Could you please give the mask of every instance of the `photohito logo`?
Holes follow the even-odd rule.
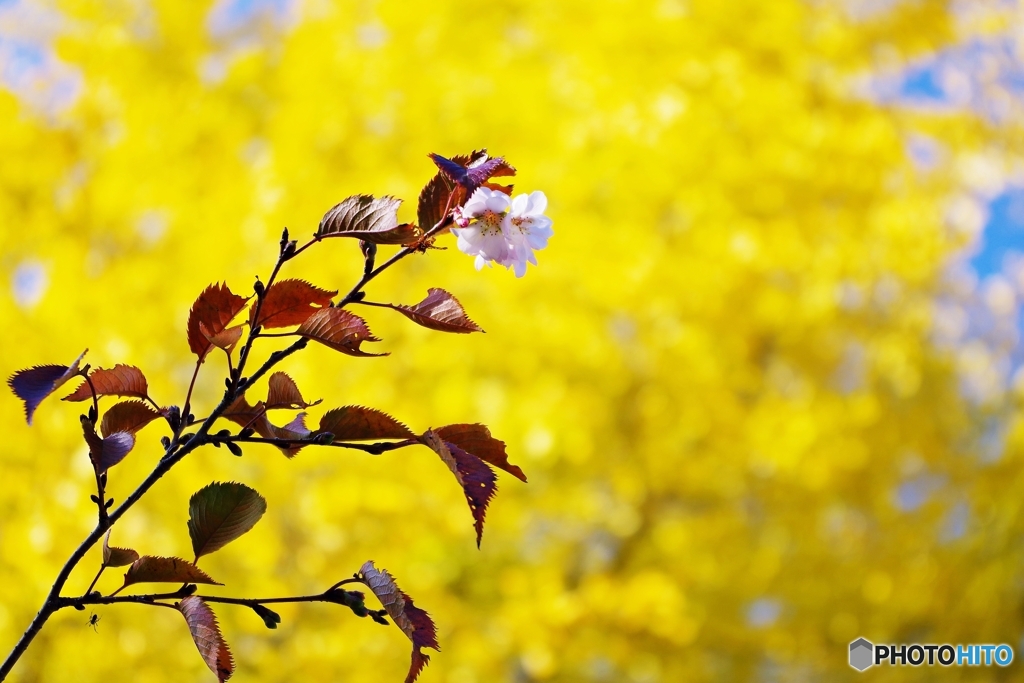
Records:
[[[863,638],[859,638],[849,644],[849,665],[859,671],[863,671],[874,665],[888,664],[892,666],[919,666],[923,664],[947,666],[1007,666],[1013,661],[1014,653],[1013,648],[1006,644],[936,645],[932,644],[888,645],[876,645]]]

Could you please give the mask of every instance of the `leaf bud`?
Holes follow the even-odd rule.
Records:
[[[319,432],[314,436],[313,441],[315,444],[322,445],[328,445],[332,444],[335,438],[334,434],[330,432]]]
[[[91,494],[90,496],[90,500],[95,503],[99,504],[99,499],[95,494]]]
[[[195,423],[195,418],[194,414],[190,412],[187,417],[187,425],[191,425]]]
[[[160,442],[162,446],[165,450],[169,448],[170,446],[170,438],[166,436],[162,436],[160,440]]]
[[[197,584],[185,584],[179,592],[181,595],[186,596],[194,594],[197,590]]]
[[[231,433],[229,429],[221,429],[221,430],[217,432],[216,436],[222,438],[231,436]]]
[[[98,414],[94,405],[89,408],[88,417],[89,421],[95,423],[98,417]]]
[[[229,441],[224,443],[230,452],[234,455],[238,457],[242,457],[243,453],[240,447],[234,442]]]
[[[81,604],[76,603],[73,605],[76,610],[81,611],[85,611],[85,606]]]
[[[370,609],[368,612],[372,619],[377,623],[387,626],[389,623],[385,617],[386,611],[384,610],[375,611]]]
[[[111,498],[106,501],[105,506],[104,504],[105,509],[109,509],[113,504],[115,499]]]
[[[263,297],[265,290],[265,288],[262,282],[260,281],[257,275],[253,288],[258,297]]]
[[[238,436],[242,438],[246,438],[250,437],[255,433],[255,429],[251,427],[247,427],[240,431]]]
[[[172,405],[166,409],[165,417],[167,420],[173,432],[177,432],[181,425],[180,407]]]

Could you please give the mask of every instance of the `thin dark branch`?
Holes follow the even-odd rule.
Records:
[[[325,446],[359,450],[375,455],[417,444],[416,440],[408,440],[396,442],[378,442],[369,444],[346,442],[335,442],[328,444],[320,444],[313,440],[297,439],[286,439],[255,437],[232,436],[216,437],[209,439],[214,442],[263,443],[283,447]]]
[[[107,566],[106,564],[101,564],[100,568],[85,592],[87,594],[91,593],[97,582],[105,570]]]

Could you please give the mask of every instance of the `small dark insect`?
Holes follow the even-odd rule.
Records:
[[[101,618],[98,614],[94,613],[89,616],[88,625],[92,627],[94,631],[98,633],[96,626],[98,622]]]

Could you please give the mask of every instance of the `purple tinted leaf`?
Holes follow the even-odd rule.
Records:
[[[453,181],[466,188],[467,196],[472,194],[475,190],[492,177],[500,175],[513,175],[515,170],[500,157],[488,158],[484,155],[473,161],[466,167],[457,162],[437,154],[431,153],[430,157],[442,172]]]
[[[102,440],[102,446],[98,466],[98,470],[101,474],[111,467],[119,463],[133,448],[135,444],[135,439],[134,435],[128,432],[116,432]]]
[[[24,403],[25,412],[27,423],[31,425],[34,412],[43,400],[79,372],[79,364],[87,349],[70,366],[50,365],[39,366],[19,371],[13,374],[8,380],[8,384],[12,390]]]

